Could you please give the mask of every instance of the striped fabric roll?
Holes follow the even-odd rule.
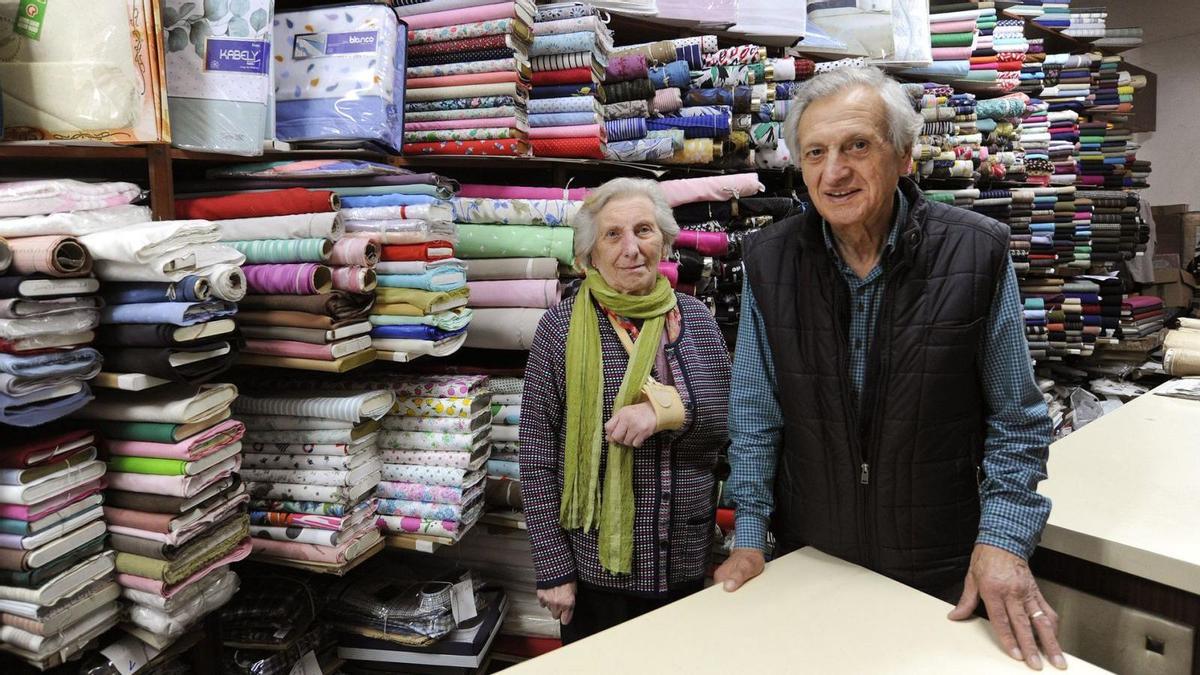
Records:
[[[607,132],[607,137],[609,141],[623,141],[640,139],[646,137],[647,131],[646,118],[626,118],[621,119],[608,120],[605,124]]]
[[[333,248],[333,242],[327,239],[313,238],[307,239],[233,241],[225,243],[245,255],[247,264],[317,262],[323,262],[328,260]]]
[[[550,54],[533,57],[531,61],[531,68],[533,72],[542,72],[585,67],[592,68],[595,60],[591,51],[557,54]]]
[[[702,138],[719,138],[727,136],[731,130],[731,117],[723,115],[700,115],[691,117],[670,117],[652,118],[647,121],[648,130],[682,129],[687,139]]]
[[[357,423],[363,418],[380,419],[391,410],[395,397],[391,391],[383,390],[352,394],[323,396],[300,396],[281,394],[276,396],[260,397],[249,394],[240,393],[234,404],[234,410],[241,413],[338,420]]]
[[[677,43],[675,44],[677,58],[688,63],[689,68],[694,69],[700,69],[704,66],[703,55],[701,48],[699,44],[691,44],[681,45]]]

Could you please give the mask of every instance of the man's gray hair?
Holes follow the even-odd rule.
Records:
[[[890,77],[878,68],[873,67],[845,67],[818,75],[798,88],[789,108],[783,127],[783,134],[792,158],[793,165],[799,167],[802,157],[798,127],[801,117],[808,106],[815,101],[858,87],[866,88],[876,91],[884,103],[885,117],[888,128],[888,135],[897,152],[905,155],[909,154],[924,124],[922,116],[915,110],[913,100],[900,83]]]
[[[680,231],[670,205],[657,182],[653,180],[621,177],[609,181],[591,191],[579,211],[572,220],[574,231],[574,251],[576,262],[586,268],[592,267],[591,254],[598,238],[596,218],[610,201],[633,196],[644,196],[653,204],[655,221],[662,234],[668,254]]]

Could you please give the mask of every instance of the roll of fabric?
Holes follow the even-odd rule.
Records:
[[[524,81],[517,71],[498,71],[494,72],[472,73],[414,78],[407,78],[406,85],[410,90],[440,87],[448,87],[483,84],[506,83],[510,82],[517,83]]]
[[[761,64],[740,66],[718,66],[690,72],[690,80],[693,87],[705,88],[738,85],[752,85],[764,81],[765,68]]]
[[[412,288],[431,291],[447,291],[456,289],[465,285],[466,279],[464,270],[459,266],[457,267],[438,267],[419,274],[382,274],[378,276],[378,282],[380,287],[407,288]]]
[[[263,217],[213,220],[220,232],[221,241],[263,240],[288,238],[303,239],[323,238],[335,241],[341,238],[345,232],[342,220],[335,211]]]
[[[407,91],[405,95],[409,101],[418,102],[427,102],[468,97],[486,97],[490,96],[505,97],[519,101],[525,100],[528,95],[525,84],[513,82],[496,83],[463,85],[444,87],[432,87]]]
[[[379,247],[369,239],[355,238],[345,238],[334,244],[329,261],[331,265],[344,266],[358,266],[371,267],[379,262]]]
[[[529,142],[535,156],[546,157],[605,159],[602,138],[594,137],[536,139]]]
[[[105,324],[122,323],[153,324],[173,324],[179,326],[187,326],[233,315],[236,311],[236,305],[222,300],[211,299],[206,301],[192,302],[167,302],[120,305],[109,305],[101,309],[101,322]]]
[[[661,89],[653,92],[651,107],[653,112],[661,114],[671,113],[680,109],[683,104],[681,90],[673,88]]]
[[[412,57],[422,57],[434,55],[459,55],[464,52],[476,52],[488,50],[497,50],[509,47],[510,41],[506,34],[495,34],[457,40],[436,42],[417,45],[410,45],[407,49],[407,53],[410,58],[410,63],[413,63]],[[463,59],[451,58],[448,62],[452,62]],[[428,65],[422,62],[418,62],[413,65]]]
[[[530,60],[532,73],[579,68],[586,68],[590,70],[594,66],[596,58],[592,52],[588,51],[537,56]]]
[[[105,370],[118,373],[142,373],[170,381],[194,384],[207,382],[229,369],[237,358],[237,350],[231,349],[229,343],[223,342],[192,347],[180,346],[168,349],[161,347],[137,348],[129,347],[105,349]],[[213,353],[212,357],[176,365],[175,357],[183,354]]]
[[[142,189],[133,183],[112,182],[90,183],[68,179],[18,181],[4,184],[0,189],[0,217],[32,216],[74,211],[82,211],[129,204],[142,196]]]
[[[441,27],[454,26],[476,22],[510,18],[516,16],[516,2],[503,2],[491,4],[481,4],[477,6],[465,6],[457,8],[403,15],[410,34],[416,30]]]
[[[677,55],[675,43],[667,40],[634,46],[620,47],[610,50],[610,58],[631,55],[642,55],[648,63],[663,64],[676,60]]]
[[[597,125],[603,122],[603,116],[592,112],[580,112],[576,113],[558,113],[536,114],[529,116],[529,126],[531,131],[536,128],[566,126]]]
[[[691,107],[700,106],[734,106],[734,90],[730,88],[694,88],[687,91],[683,99],[683,105]]]
[[[404,245],[388,245],[383,247],[380,260],[387,261],[413,261],[422,260],[427,261],[440,260],[454,257],[455,250],[453,244],[448,241],[441,240]]]
[[[705,54],[703,58],[704,65],[709,67],[714,66],[741,65],[756,63],[766,59],[766,48],[754,45],[747,44],[722,49],[712,53]],[[791,78],[779,78],[783,79],[793,79]]]
[[[244,310],[274,310],[298,312],[326,316],[338,321],[345,321],[365,316],[373,303],[373,296],[365,296],[335,290],[327,294],[313,295],[248,295],[239,307]]]
[[[529,30],[525,23],[513,17],[472,22],[456,25],[412,30],[408,31],[409,49],[420,46],[492,36],[519,35],[527,35]]]
[[[318,262],[327,262],[334,248],[333,242],[327,239],[280,239],[272,240],[232,241],[226,243],[245,255],[247,264]]]
[[[529,115],[556,113],[585,112],[595,113],[601,110],[595,100],[587,97],[570,96],[565,97],[533,99],[528,102],[527,110]]]
[[[2,274],[10,267],[12,260],[12,253],[11,248],[7,241],[4,238],[0,237],[0,274]]]
[[[406,143],[403,149],[406,154],[431,155],[449,155],[522,156],[528,153],[528,145],[524,139],[500,139],[485,141],[449,141],[418,143]]]
[[[580,32],[599,32],[606,29],[605,24],[595,15],[580,16],[544,21],[539,20],[533,24],[533,32],[534,36],[562,34]]]
[[[208,197],[185,198],[177,199],[175,203],[176,219],[195,219],[216,220],[240,218],[294,215],[309,213],[332,212],[338,210],[338,197],[330,191],[299,188],[282,189]]]
[[[505,45],[458,52],[438,52],[421,55],[409,55],[408,62],[408,67],[423,67],[505,59],[509,59],[519,56],[524,60],[525,56],[524,51]]]
[[[646,136],[648,130],[645,118],[631,118],[627,119],[608,120],[605,124],[606,133],[608,141],[620,141],[641,139]]]
[[[369,293],[377,288],[377,276],[375,271],[368,267],[354,266],[330,267],[332,274],[332,285],[334,289],[355,293]]]
[[[712,138],[694,138],[686,140],[682,148],[678,149],[669,159],[663,160],[664,164],[711,164],[714,160],[715,147]]]
[[[646,123],[648,130],[683,129],[686,138],[720,138],[730,135],[732,121],[731,117],[726,115],[698,115],[687,117],[661,117],[649,119]]]
[[[531,128],[529,135],[530,139],[568,138],[587,137],[598,137],[604,140],[606,130],[598,124],[573,125]]]
[[[759,181],[756,173],[741,173],[729,175],[662,181],[660,186],[672,207],[695,202],[712,201],[727,201],[736,197],[749,197],[766,189]]]
[[[76,238],[67,236],[48,235],[42,236],[15,238],[7,242],[11,257],[9,267],[10,273],[23,275],[30,274],[41,274],[62,278],[86,276],[92,272],[92,259],[86,248]]]
[[[708,115],[709,116],[728,116],[732,118],[732,107],[721,105],[705,105],[703,106],[685,106],[678,111],[678,115],[682,117],[691,117]]]
[[[249,292],[257,294],[280,294],[307,295],[327,293],[332,289],[332,274],[329,267],[311,263],[298,264],[268,265],[248,265],[243,268]]]
[[[529,48],[530,58],[544,55],[592,51],[597,46],[598,34],[594,31],[580,31],[569,33],[535,36]]]
[[[548,308],[558,303],[561,297],[557,280],[500,280],[469,282],[470,296],[469,305],[474,309],[480,308],[515,307]]]
[[[646,100],[657,96],[653,85],[649,79],[628,80],[607,85],[605,90],[606,96],[604,100],[610,103],[615,103],[638,100]],[[677,95],[679,90],[674,90]]]
[[[796,66],[794,58],[780,58],[770,60],[775,74],[774,80],[778,82],[792,81],[796,79]]]
[[[240,266],[231,264],[219,264],[208,269],[206,273],[213,297],[232,302],[239,302],[247,295],[247,284],[245,276]]]
[[[541,225],[553,227],[568,226],[581,207],[581,203],[577,201],[554,199],[506,199],[456,197],[451,202],[452,212],[456,223],[486,224]]]
[[[573,201],[585,200],[589,192],[589,188],[577,188],[531,187],[507,185],[473,184],[462,184],[455,197],[462,198],[524,199],[522,200],[537,199]]]
[[[530,93],[530,99],[576,97],[593,97],[603,103],[607,98],[607,93],[602,85],[588,81],[583,83],[538,86],[533,88]]]
[[[689,86],[691,79],[690,70],[686,61],[674,61],[668,64],[649,69],[649,78],[655,89],[674,88],[683,88]]]
[[[407,68],[407,75],[409,79],[449,75],[510,71],[519,72],[524,69],[524,62],[514,57],[477,61],[473,61],[414,67]]]
[[[464,224],[459,226],[458,254],[465,258],[555,258],[564,265],[571,265],[573,258],[573,230],[569,228],[550,228],[534,226],[506,225],[502,226]]]
[[[723,232],[700,232],[688,230],[680,230],[674,246],[695,250],[705,255],[712,256],[726,256],[729,252],[729,239],[727,234]]]
[[[633,100],[606,104],[603,111],[605,119],[612,120],[630,118],[645,118],[650,116],[650,105],[648,101],[644,100]]]
[[[481,96],[469,98],[455,98],[418,102],[407,103],[405,107],[406,115],[413,114],[418,115],[435,113],[452,115],[457,114],[468,115],[470,110],[490,110],[500,107],[517,107],[525,103],[525,97],[503,96]]]
[[[676,151],[674,142],[668,138],[644,138],[644,139],[625,141],[609,141],[604,148],[607,159],[616,161],[639,162],[657,162],[666,160],[672,157]]]
[[[473,348],[515,350],[528,350],[532,344],[534,330],[547,310],[528,308],[508,308],[504,309],[477,309],[468,332],[465,346]]]
[[[629,55],[611,57],[608,62],[605,81],[611,83],[637,79],[645,79],[649,77],[649,70],[645,54],[627,54]]]
[[[125,304],[167,302],[189,302],[207,300],[212,294],[212,287],[205,277],[189,276],[178,282],[159,283],[149,282],[112,282],[104,284],[101,289],[102,296],[107,304]]]
[[[550,85],[575,84],[591,83],[595,75],[590,67],[582,67],[550,71],[534,72],[530,81],[535,88]]]

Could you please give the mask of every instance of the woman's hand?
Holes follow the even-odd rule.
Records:
[[[611,443],[616,443],[635,448],[640,448],[647,438],[653,435],[657,427],[657,418],[653,407],[647,401],[622,408],[605,424],[606,439]]]
[[[549,609],[553,618],[558,619],[563,626],[569,624],[573,616],[576,590],[576,582],[571,582],[549,589],[538,589],[536,594],[540,605]]]

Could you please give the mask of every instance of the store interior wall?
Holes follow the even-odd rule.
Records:
[[[1112,28],[1141,26],[1144,30],[1144,45],[1122,54],[1129,62],[1156,73],[1158,77],[1156,131],[1137,135],[1143,146],[1137,157],[1153,162],[1150,186],[1144,193],[1153,205],[1190,204],[1192,209],[1200,209],[1200,0],[1105,0],[1108,13],[1107,25]]]

